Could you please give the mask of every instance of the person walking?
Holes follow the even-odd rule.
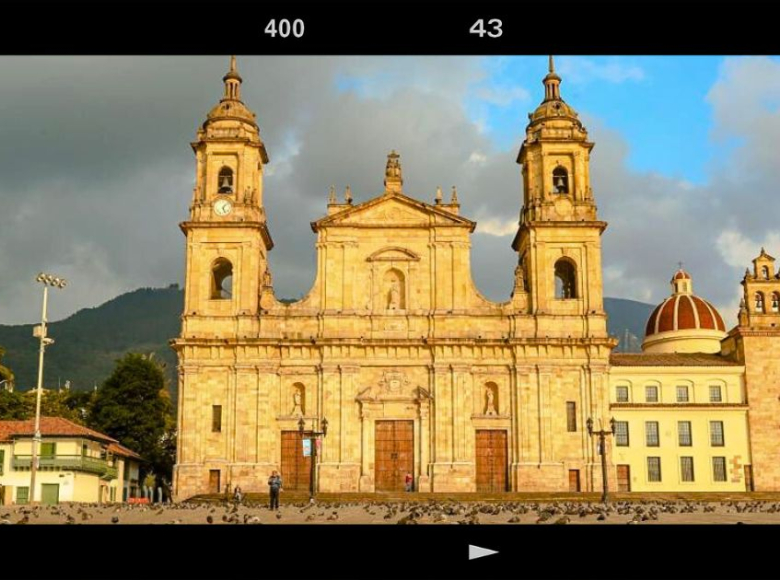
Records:
[[[241,488],[237,485],[234,491],[234,498],[235,502],[240,504],[241,503],[243,498],[243,494]]]
[[[270,503],[269,510],[279,509],[279,494],[282,489],[282,479],[277,470],[273,470],[268,482],[270,494]]]

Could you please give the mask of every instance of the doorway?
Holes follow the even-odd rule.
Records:
[[[41,498],[42,504],[47,505],[55,505],[59,503],[59,484],[41,484]]]
[[[209,470],[209,493],[216,494],[221,493],[220,482],[220,470]]]
[[[503,430],[476,430],[476,464],[477,492],[485,493],[506,492],[508,480],[507,473],[508,469],[507,458],[507,433]]]
[[[630,492],[631,490],[630,465],[622,464],[617,466],[617,484],[618,492]]]
[[[405,477],[407,473],[414,474],[414,421],[377,421],[375,425],[375,489],[379,492],[394,492],[405,491]]]
[[[282,431],[281,435],[282,449],[280,470],[284,488],[289,490],[302,491],[309,491],[311,487],[311,472],[312,456],[303,457],[303,439],[299,431]]]

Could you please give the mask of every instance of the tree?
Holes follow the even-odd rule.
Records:
[[[23,393],[12,391],[7,391],[4,389],[0,389],[0,420],[22,420],[30,418],[31,414],[31,410],[27,400]]]
[[[3,365],[2,364],[2,360],[5,354],[5,349],[0,345],[0,382],[5,383],[1,386],[4,388],[8,385],[13,386],[14,380],[14,374],[11,369]]]
[[[170,461],[166,442],[173,424],[173,409],[167,392],[164,371],[154,358],[130,352],[118,361],[113,372],[96,392],[89,417],[89,426],[116,439],[126,446],[140,454],[149,463],[142,466],[141,481],[151,468],[161,485],[167,485],[171,478],[172,461]]]
[[[77,408],[74,407],[71,399],[73,396],[69,390],[43,390],[41,401],[41,416],[56,417],[61,417],[80,424],[84,424],[84,418]],[[28,403],[31,416],[34,416],[36,401],[36,390],[32,389],[25,392],[24,396]]]

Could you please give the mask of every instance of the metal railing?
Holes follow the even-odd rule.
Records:
[[[105,460],[99,458],[79,455],[58,455],[54,456],[39,456],[39,460],[38,469],[43,470],[64,471],[68,470],[75,471],[79,471],[96,474],[107,479],[113,479],[117,477],[117,468],[111,465]],[[29,470],[31,467],[32,459],[32,455],[14,455],[12,459],[12,469],[17,470]]]

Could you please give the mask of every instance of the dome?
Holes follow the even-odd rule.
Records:
[[[647,322],[643,347],[644,352],[706,352],[711,353],[720,352],[720,342],[726,335],[725,324],[717,309],[707,301],[693,294],[691,276],[681,268],[674,275],[671,281],[674,292],[653,310]]]

